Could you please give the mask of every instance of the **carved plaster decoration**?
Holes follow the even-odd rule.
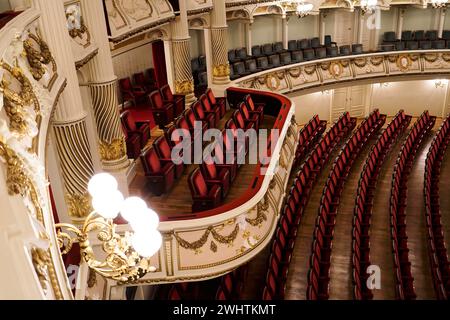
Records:
[[[70,4],[65,7],[66,12],[67,26],[69,34],[74,41],[85,48],[89,47],[91,44],[91,36],[89,31],[86,25],[85,25],[83,17],[81,13],[81,5],[78,1],[74,3]]]

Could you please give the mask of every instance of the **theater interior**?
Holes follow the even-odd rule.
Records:
[[[0,0],[0,275],[0,300],[106,300],[209,301],[354,300],[446,300],[450,298],[450,265],[446,243],[450,238],[450,151],[450,20],[446,13],[446,0]]]

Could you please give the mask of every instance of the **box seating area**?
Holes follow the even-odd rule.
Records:
[[[411,171],[415,156],[425,135],[433,128],[436,118],[429,115],[428,111],[425,111],[415,123],[403,145],[396,162],[393,175],[390,203],[391,229],[391,233],[394,259],[394,270],[396,282],[396,293],[397,299],[404,300],[416,299],[416,295],[414,285],[414,280],[411,273],[411,265],[408,254],[408,244],[406,210],[407,196],[407,187],[408,177]]]
[[[233,116],[227,121],[225,127],[222,131],[223,144],[217,140],[205,148],[212,151],[215,158],[208,158],[197,168],[191,173],[188,179],[189,188],[191,192],[193,202],[192,207],[192,212],[199,212],[212,209],[222,204],[228,194],[230,187],[233,183],[236,176],[237,169],[243,164],[250,147],[248,140],[240,141],[238,131],[245,132],[250,129],[258,130],[264,115],[264,105],[254,103],[250,95],[246,95],[242,102],[237,104],[237,110],[233,111]],[[193,104],[197,106],[203,99]],[[216,117],[216,123],[214,127],[218,126]]]
[[[386,115],[380,114],[378,110],[375,110],[360,124],[346,144],[341,150],[332,167],[323,191],[314,233],[308,278],[307,299],[312,300],[325,300],[329,298],[329,277],[332,247],[332,243],[336,217],[341,195],[347,177],[354,162],[369,139],[376,134],[382,127],[386,120]]]
[[[344,113],[316,145],[307,158],[297,173],[289,194],[286,199],[286,203],[281,214],[278,226],[273,240],[268,264],[268,268],[265,287],[263,293],[263,300],[274,300],[283,299],[289,265],[293,251],[298,227],[301,221],[303,211],[309,200],[310,195],[320,173],[325,166],[332,152],[338,143],[344,139],[353,129],[356,125],[356,119],[349,116],[349,113]],[[316,115],[304,128],[304,131],[311,123],[318,119]]]
[[[148,122],[139,122],[134,119],[131,112],[128,110],[124,110],[120,116],[122,129],[124,133],[127,150],[127,155],[129,159],[137,159],[140,154],[142,149],[144,149],[151,137],[150,130],[150,126]]]
[[[330,57],[336,57],[342,55],[358,54],[363,53],[363,49],[362,44],[354,44],[350,47],[349,45],[338,47],[336,43],[331,40],[331,36],[326,35],[322,46],[319,37],[309,39],[291,40],[288,43],[288,49],[284,49],[282,42],[269,43],[262,45],[256,45],[252,47],[252,54],[248,56],[246,48],[241,48],[233,49],[228,51],[228,58],[230,65],[230,79],[234,79],[265,70],[282,66],[301,62]]]
[[[441,166],[445,153],[450,142],[450,117],[448,116],[444,121],[438,131],[432,143],[427,155],[425,169],[424,189],[425,209],[425,214],[427,230],[427,236],[428,250],[432,272],[433,281],[437,299],[442,300],[447,300],[450,295],[450,271],[447,248],[446,247],[441,219],[439,188],[440,172]]]
[[[145,103],[148,95],[157,88],[156,80],[154,70],[155,69],[151,68],[141,72],[133,74],[132,79],[129,77],[119,79],[119,88],[121,95],[123,103],[128,102],[132,103],[135,106],[141,103]]]
[[[394,31],[389,31],[384,33],[383,37],[383,41],[381,45],[381,50],[385,51],[402,50],[434,49],[450,49],[450,30],[444,30],[441,38],[438,37],[438,30],[429,30],[425,32],[424,30],[420,30],[412,31],[406,30],[402,32],[400,39],[398,39]]]
[[[411,120],[411,116],[407,115],[401,109],[379,137],[376,143],[372,147],[364,166],[359,180],[355,203],[354,212],[352,236],[352,261],[353,275],[354,297],[357,300],[369,300],[373,298],[372,291],[367,287],[366,282],[368,278],[367,267],[371,265],[370,260],[370,236],[369,232],[371,224],[372,211],[374,198],[374,193],[379,175],[385,159],[399,135],[407,129]]]

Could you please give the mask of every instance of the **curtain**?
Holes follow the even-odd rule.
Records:
[[[157,41],[152,43],[152,47],[153,63],[155,72],[155,76],[157,84],[159,88],[168,83],[167,79],[167,75],[165,59],[165,54],[164,45],[163,41]]]

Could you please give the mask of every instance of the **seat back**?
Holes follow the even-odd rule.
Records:
[[[195,123],[197,120],[195,115],[192,109],[189,109],[184,112],[184,118],[188,121],[190,128],[194,128],[195,124]]]
[[[332,39],[331,35],[325,35],[324,38],[324,44],[327,48],[328,47],[332,45]]]
[[[320,41],[321,40],[317,37],[315,37],[311,39],[311,47],[314,48],[319,48],[321,46]]]
[[[213,112],[212,107],[208,98],[204,93],[203,95],[201,95],[199,99],[205,111],[209,112]]]
[[[164,100],[169,101],[173,101],[174,99],[174,97],[171,89],[169,85],[167,84],[163,86],[160,89],[162,95]]]
[[[233,64],[234,70],[236,74],[240,75],[245,74],[246,71],[245,66],[243,62],[237,62]]]
[[[250,60],[246,60],[245,63],[246,70],[252,72],[256,72],[257,70],[257,64],[255,59],[248,59]]]
[[[297,44],[297,48],[302,50],[311,48],[310,40],[308,39],[300,39],[302,40],[298,40]]]
[[[195,59],[191,59],[191,67],[193,72],[195,72],[199,70],[200,69],[200,65],[198,59],[199,58],[193,58]]]
[[[339,51],[341,55],[350,55],[350,46],[348,45],[344,45],[339,47]]]
[[[268,58],[266,57],[261,57],[257,58],[257,63],[259,68],[268,68],[269,66]]]
[[[158,109],[162,108],[164,104],[163,102],[163,98],[159,90],[154,90],[149,96],[150,103],[151,105],[154,109]]]
[[[293,51],[297,50],[297,41],[295,40],[289,40],[288,43],[288,49],[289,51]]]
[[[171,149],[168,141],[167,140],[166,136],[163,135],[156,139],[154,143],[154,148],[156,149],[157,153],[161,159],[170,159],[171,157]]]
[[[315,54],[314,49],[306,49],[303,51],[304,59],[305,60],[311,60],[315,59]]]
[[[203,120],[206,118],[206,114],[205,113],[202,105],[200,101],[197,100],[197,101],[193,103],[192,107],[191,107],[195,114],[198,120]]]
[[[280,66],[280,56],[277,54],[273,54],[275,55],[270,55],[269,58],[269,64],[273,66],[273,67],[277,67]]]
[[[124,126],[127,131],[137,131],[137,128],[135,122],[131,113],[129,110],[125,110],[127,111],[122,112],[120,116],[121,119]]]
[[[257,56],[261,56],[262,52],[261,51],[261,46],[259,45],[254,45],[256,46],[252,46],[251,52],[252,50],[252,56],[259,57]]]
[[[396,41],[396,33],[392,31],[388,31],[384,33],[383,37],[383,41],[389,42],[393,42]]]
[[[361,44],[352,44],[352,53],[355,54],[359,54],[363,53],[363,45]]]
[[[320,48],[316,48],[315,51],[316,58],[326,58],[327,54],[326,52],[327,52],[325,47],[318,47]]]
[[[188,180],[188,182],[191,193],[193,197],[196,196],[204,197],[208,195],[208,188],[205,180],[199,168],[197,168],[189,175]]]
[[[161,164],[160,159],[156,152],[156,150],[152,147],[150,147],[142,152],[141,156],[141,160],[144,170],[146,174],[152,174],[157,173],[161,171]]]
[[[285,52],[280,54],[280,60],[281,60],[280,62],[285,65],[288,64],[290,64],[292,62],[291,57],[291,53],[289,52]]]
[[[303,52],[300,50],[295,50],[297,51],[292,51],[291,56],[292,54],[292,60],[295,62],[299,62],[303,61]]]
[[[129,78],[124,78],[119,80],[119,85],[121,89],[125,91],[132,90],[132,86],[130,78],[128,77]]]
[[[442,39],[446,40],[450,40],[450,30],[443,30],[442,37]]]
[[[207,77],[207,72],[202,72],[198,74],[199,83],[200,85],[204,85],[204,86],[208,84]]]
[[[236,53],[235,49],[231,49],[233,50],[229,50],[228,53],[228,60],[231,61],[235,60],[236,58]]]
[[[338,54],[338,48],[336,47],[326,47],[326,55],[330,57],[336,57]]]
[[[406,49],[411,50],[417,50],[419,46],[417,41],[407,41],[406,44]]]
[[[246,48],[241,48],[236,50],[236,54],[237,58],[242,59],[246,59],[247,57],[247,53]]]
[[[142,72],[141,72],[134,74],[133,77],[136,84],[140,85],[144,85],[146,83],[146,79],[144,73]]]
[[[425,35],[424,30],[416,30],[414,33],[414,40],[418,41],[425,40]]]
[[[266,43],[268,44],[264,44],[262,48],[262,53],[265,55],[271,55],[273,52],[273,44],[271,43]]]
[[[428,40],[433,41],[438,39],[438,31],[436,30],[428,30],[425,35],[425,38]]]
[[[273,48],[274,52],[279,53],[283,51],[284,50],[283,45],[283,43],[281,42],[276,42],[275,44],[274,42]]]
[[[237,126],[242,129],[245,129],[245,121],[243,117],[243,116],[239,110],[235,110],[233,114],[233,118]]]
[[[412,31],[408,30],[404,30],[406,31],[402,31],[401,40],[404,41],[409,41],[413,40],[413,35]]]

